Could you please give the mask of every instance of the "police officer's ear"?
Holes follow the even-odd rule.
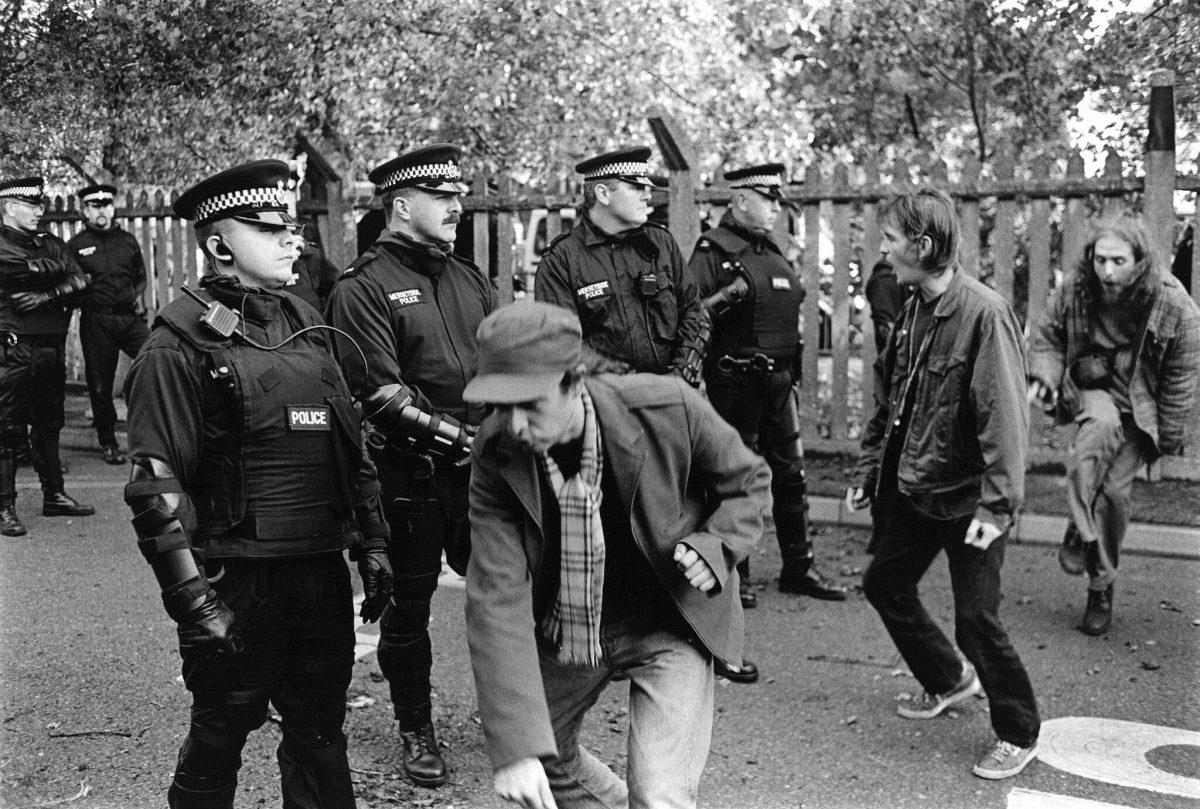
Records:
[[[390,214],[390,218],[394,218],[408,221],[411,217],[410,199],[404,195],[397,194],[392,201]]]
[[[205,246],[208,252],[216,259],[222,262],[231,263],[234,259],[233,255],[224,239],[220,235],[214,234],[206,238]]]

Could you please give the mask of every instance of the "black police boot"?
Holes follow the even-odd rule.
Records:
[[[68,516],[72,517],[95,515],[95,508],[89,505],[83,505],[62,491],[51,493],[44,493],[43,500],[43,516]]]
[[[1107,632],[1111,626],[1113,606],[1113,586],[1109,585],[1105,590],[1089,590],[1085,612],[1079,629],[1084,633],[1090,636],[1098,636]]]
[[[814,564],[810,564],[806,571],[799,573],[785,565],[781,573],[779,581],[779,590],[783,593],[803,595],[822,600],[839,601],[846,600],[847,594],[846,589],[836,584],[821,573]]]
[[[775,516],[777,538],[781,551],[783,563],[778,585],[780,592],[803,595],[823,600],[843,600],[847,598],[846,590],[825,577],[816,567],[812,543],[808,537],[808,528],[805,513],[808,507],[806,502],[802,509],[791,513],[780,513]]]
[[[406,774],[415,785],[425,787],[437,787],[446,783],[448,777],[444,760],[440,753],[432,723],[427,723],[416,731],[408,732],[401,729],[400,734],[403,746],[403,765]]]
[[[757,607],[757,597],[749,583],[750,572],[748,559],[744,559],[737,564],[737,570],[739,574],[739,598],[743,609],[752,609]]]
[[[115,441],[112,443],[102,445],[102,455],[105,463],[111,465],[123,465],[127,460],[127,456]]]
[[[749,684],[759,681],[759,671],[753,662],[743,659],[740,666],[727,664],[719,658],[713,657],[714,674],[730,681],[742,684]]]
[[[16,495],[15,484],[16,468],[17,462],[11,451],[3,450],[4,454],[0,458],[0,535],[15,537],[25,535],[27,531],[18,516],[15,509]]]

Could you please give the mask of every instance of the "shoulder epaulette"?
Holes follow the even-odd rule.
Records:
[[[564,230],[553,239],[552,239],[543,252],[543,255],[549,251],[560,242],[570,236],[573,231],[573,228],[569,228]]]
[[[357,258],[342,272],[340,277],[352,276],[359,270],[377,257],[377,249],[373,246],[367,250]]]
[[[154,322],[155,327],[161,324],[169,328],[191,345],[202,351],[209,352],[227,347],[233,342],[231,337],[222,338],[202,326],[201,319],[204,309],[187,295],[176,299],[160,310]],[[201,291],[196,294],[212,299],[205,292]]]
[[[736,255],[748,244],[744,239],[725,229],[719,227],[711,229],[703,234],[696,247],[700,250],[700,244],[707,240],[710,249],[714,247],[728,255]]]

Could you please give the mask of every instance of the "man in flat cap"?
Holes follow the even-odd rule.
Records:
[[[142,296],[148,279],[140,247],[135,237],[115,224],[115,185],[95,184],[77,190],[85,228],[68,242],[68,248],[90,278],[91,289],[83,301],[80,322],[80,338],[95,428],[105,463],[116,465],[125,464],[126,458],[115,437],[116,411],[113,405],[113,384],[120,352],[134,358],[149,335]]]
[[[291,277],[295,223],[282,198],[289,167],[280,160],[260,160],[223,171],[186,190],[173,205],[177,215],[194,222],[197,240],[208,261],[200,291],[176,298],[158,313],[149,339],[131,367],[126,385],[132,475],[125,491],[140,549],[158,580],[167,613],[177,624],[184,683],[193,696],[190,725],[167,797],[171,809],[232,808],[247,735],[267,721],[269,703],[282,717],[278,757],[284,806],[300,809],[351,809],[355,804],[343,728],[346,692],[354,665],[353,591],[342,551],[349,549],[363,582],[362,619],[377,620],[390,594],[387,535],[374,467],[363,448],[361,416],[333,357],[317,311],[282,289]]]
[[[27,532],[16,512],[16,454],[28,443],[43,492],[43,516],[77,516],[94,515],[94,507],[81,504],[65,493],[58,439],[64,423],[65,374],[65,342],[72,308],[88,287],[88,280],[61,239],[38,229],[45,203],[42,177],[27,177],[0,182],[0,336],[5,341],[0,361],[0,535],[21,536]]]
[[[463,393],[468,401],[493,406],[474,444],[471,501],[474,546],[467,574],[467,633],[486,744],[499,797],[531,809],[554,807],[694,807],[710,742],[713,718],[713,658],[740,664],[744,624],[734,568],[760,538],[769,501],[769,469],[702,398],[681,379],[650,375],[589,374],[583,358],[580,323],[574,313],[540,302],[522,302],[497,310],[479,328],[479,371]],[[585,715],[618,671],[630,680],[628,763],[624,781],[578,744]]]
[[[366,359],[347,340],[336,340],[338,358],[372,426],[379,434],[377,454],[386,513],[393,533],[395,594],[382,619],[378,659],[389,686],[402,741],[404,770],[414,784],[433,788],[446,782],[447,774],[432,722],[430,608],[440,573],[443,550],[453,569],[464,571],[470,545],[467,507],[470,437],[484,415],[482,405],[464,403],[462,390],[477,368],[476,328],[497,305],[496,293],[478,267],[451,251],[467,187],[461,179],[457,146],[437,144],[405,153],[376,167],[368,176],[379,188],[388,225],[373,246],[355,261],[334,286],[327,309],[327,320],[353,337]]]
[[[648,177],[650,149],[644,147],[606,153],[575,165],[584,182],[582,214],[574,228],[554,240],[541,258],[535,280],[535,298],[576,311],[582,325],[587,362],[607,370],[683,374],[690,351],[696,347],[703,317],[696,286],[677,243],[663,227],[649,223],[651,190],[655,186]]]
[[[701,292],[712,309],[712,340],[705,354],[703,373],[708,395],[715,409],[738,431],[746,445],[763,455],[772,469],[773,522],[783,562],[779,580],[779,591],[829,600],[845,600],[846,590],[825,578],[816,567],[807,522],[806,482],[795,388],[799,380],[801,342],[799,316],[804,294],[796,274],[772,236],[782,205],[784,165],[775,163],[737,169],[723,174],[730,188],[730,203],[718,226],[702,234],[689,263]],[[744,593],[744,606],[754,605],[754,593]],[[748,670],[742,679],[756,679],[757,671]],[[744,585],[750,569],[741,569]]]

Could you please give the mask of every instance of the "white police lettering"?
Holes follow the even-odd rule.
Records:
[[[78,251],[81,256],[89,256],[96,252],[97,248],[96,246],[90,246],[83,248]]]
[[[287,406],[288,428],[295,431],[330,431],[330,417],[329,408],[325,406]]]
[[[590,300],[609,293],[609,282],[605,280],[585,286],[577,290],[577,296],[582,300]]]
[[[785,277],[772,277],[771,281],[773,290],[791,290],[791,284],[789,279]]]
[[[393,306],[406,306],[422,302],[422,293],[420,289],[412,289],[390,292],[386,294]]]

